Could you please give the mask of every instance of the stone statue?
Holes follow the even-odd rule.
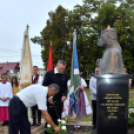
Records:
[[[100,74],[124,74],[123,61],[122,62],[121,48],[117,40],[117,34],[115,29],[111,28],[108,25],[108,28],[103,30],[101,33],[100,46],[104,46],[105,47],[105,51],[101,60],[100,61],[100,68],[99,70]]]

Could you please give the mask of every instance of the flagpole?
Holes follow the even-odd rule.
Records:
[[[31,116],[31,108],[28,108],[28,116],[30,122]],[[29,25],[27,23],[27,30],[29,33],[28,29],[29,31]]]
[[[77,39],[77,29],[74,29],[74,37],[73,44],[75,44],[75,42]],[[77,133],[78,129],[78,115],[76,115],[75,120],[76,126],[75,130]],[[74,46],[73,45],[73,47],[74,47]],[[73,50],[74,50],[74,49],[73,48]]]
[[[29,33],[29,26],[27,23],[26,29],[24,34],[24,38],[22,48],[21,58],[20,67],[20,86],[22,89],[32,84],[32,78],[31,80],[32,74],[32,61],[31,50],[30,45],[28,31]],[[31,116],[31,111],[29,107],[28,110],[28,118],[30,122]]]
[[[28,23],[26,27],[27,27],[28,30],[29,26]]]
[[[77,112],[78,114],[77,104],[79,100],[79,85],[80,87],[79,78],[79,67],[78,60],[77,45],[77,33],[76,29],[74,29],[73,38],[73,48],[72,53],[71,68],[71,83],[69,92],[68,97],[69,95],[69,101],[70,99],[69,104],[70,106],[69,111],[69,115],[72,115],[73,112],[73,116],[75,120],[75,124],[76,126],[75,130],[78,131],[78,119]]]
[[[75,28],[74,31],[73,36],[74,34],[73,43],[73,47],[72,58],[74,55],[74,44],[77,37],[77,33],[76,35],[77,30]],[[75,70],[71,70],[71,81],[72,79],[73,81],[74,71]],[[74,61],[73,57],[71,63],[73,69],[74,66]],[[74,82],[72,81],[71,82],[71,86],[72,86]]]
[[[31,108],[28,108],[28,118],[30,122],[31,112]],[[29,27],[28,23],[26,27],[27,27],[27,33],[29,29]]]
[[[77,51],[77,46],[76,45],[77,43],[76,42],[77,42],[77,29],[74,29],[74,38],[73,38],[73,53],[74,55],[78,52],[76,52]],[[74,87],[77,88],[77,90],[75,90],[74,94],[76,98],[78,100],[78,87]],[[74,66],[74,63],[73,63],[73,66]],[[75,72],[72,73],[75,74]],[[79,73],[79,70],[78,73]],[[76,43],[76,44],[75,43]],[[77,58],[78,58],[78,57]],[[79,67],[78,67],[79,68]],[[74,77],[74,76],[73,77]],[[79,81],[79,80],[78,80]],[[73,82],[74,82],[74,81]]]

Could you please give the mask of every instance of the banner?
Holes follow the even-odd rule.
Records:
[[[20,87],[23,88],[24,88],[32,84],[32,67],[33,69],[32,61],[31,50],[29,40],[28,29],[28,25],[27,28],[24,34],[24,37],[22,49],[21,59],[20,66]]]

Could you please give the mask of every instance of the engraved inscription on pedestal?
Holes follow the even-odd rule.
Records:
[[[104,102],[106,101],[106,103],[104,103],[100,103],[100,107],[102,107],[106,108],[108,113],[106,114],[108,114],[107,118],[110,119],[118,119],[118,113],[120,109],[120,107],[125,107],[126,106],[125,102],[122,102],[122,98],[123,99],[119,94],[105,94],[107,95],[103,98],[104,100]]]
[[[125,75],[123,75],[122,79],[118,78],[106,79],[108,78],[97,78],[97,134],[127,134],[127,130],[128,130],[127,126],[128,112],[128,95],[129,91],[128,86],[128,79],[124,78],[123,80],[123,77],[125,77]],[[110,75],[114,77],[116,75]],[[103,75],[104,77],[106,76],[104,75]]]

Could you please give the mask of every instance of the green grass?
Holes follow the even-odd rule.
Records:
[[[134,92],[134,86],[132,86],[129,90],[129,92]]]
[[[131,87],[129,90],[129,100],[133,100],[132,99],[134,100],[134,87]],[[89,88],[86,88],[85,91],[87,95],[89,102],[89,103],[92,107],[91,98],[91,91],[90,93]],[[84,117],[82,117],[82,121],[92,121],[92,114],[91,114],[89,115],[88,115]],[[68,120],[74,120],[74,118],[72,117],[68,117]]]

